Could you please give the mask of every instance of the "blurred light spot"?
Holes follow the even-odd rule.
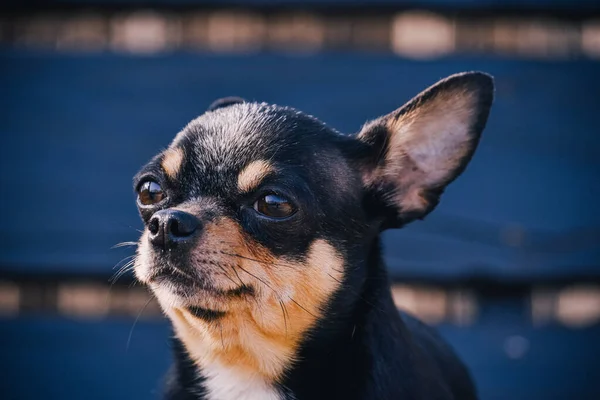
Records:
[[[582,42],[581,46],[584,53],[588,56],[594,58],[600,58],[600,20],[595,20],[593,21],[589,21],[583,24],[582,29],[582,36],[581,38]]]
[[[418,58],[431,58],[441,56],[452,52],[455,48],[455,27],[453,21],[447,18],[432,13],[420,11],[402,13],[395,17],[392,25],[391,38],[391,42],[392,50],[398,54],[409,57]]]
[[[593,285],[581,285],[563,289],[558,295],[558,300],[556,314],[556,318],[565,325],[576,327],[580,327],[592,325],[600,321],[600,287]]]
[[[80,14],[72,16],[64,21],[58,34],[57,43],[57,49],[63,49],[85,51],[95,51],[104,49],[107,44],[108,24],[108,20],[97,14],[89,13],[87,14]]]
[[[62,25],[63,21],[59,15],[53,14],[47,14],[45,15],[36,15],[28,17],[21,17],[14,20],[14,28],[15,43],[20,46],[28,46],[46,48],[54,48],[56,45],[57,37]]]
[[[15,284],[10,282],[0,282],[0,315],[14,315],[18,314],[20,305],[20,291],[19,286]]]
[[[514,54],[531,58],[555,58],[562,59],[570,57],[578,53],[580,37],[578,24],[552,19],[528,18],[498,18],[493,23],[494,50],[499,53]]]
[[[482,18],[463,18],[454,20],[455,32],[455,51],[468,52],[489,52],[493,51],[494,45],[494,32],[492,27],[493,19],[484,17]]]
[[[513,359],[520,359],[524,357],[529,350],[530,347],[530,343],[528,339],[522,336],[518,335],[514,335],[506,338],[504,344],[504,350],[508,358]]]
[[[513,19],[499,18],[491,22],[494,50],[500,53],[514,53],[518,46],[518,38],[516,33],[518,22]]]
[[[404,310],[418,317],[424,321],[433,324],[442,322],[446,316],[447,310],[447,296],[446,292],[440,289],[430,288],[418,288],[405,285],[392,285],[392,294],[396,307]]]
[[[351,48],[351,44],[355,33],[355,25],[354,20],[340,16],[333,16],[327,20],[327,22],[324,27],[325,31],[324,34],[325,42],[324,44],[329,48],[335,48],[340,49]],[[389,31],[386,31],[386,35],[389,36]]]
[[[276,15],[269,19],[268,30],[268,40],[270,45],[276,49],[286,51],[307,52],[311,53],[321,49],[325,41],[325,28],[323,20],[314,14],[299,12]]]
[[[543,57],[563,57],[568,55],[569,51],[569,42],[570,38],[568,25],[562,24],[556,21],[538,21],[534,20],[519,25],[517,33],[518,39],[518,49],[521,54]]]
[[[204,49],[208,47],[208,26],[209,14],[204,12],[191,12],[182,17],[182,27],[181,40],[182,46],[188,47],[194,49]]]
[[[124,315],[143,318],[154,317],[161,314],[161,310],[155,298],[146,290],[142,288],[121,288],[117,289],[113,289],[109,296],[109,301],[110,313],[114,315]]]
[[[218,11],[211,14],[208,19],[207,34],[207,40],[209,48],[216,51],[249,51],[258,50],[262,47],[266,30],[265,23],[262,17],[258,14],[247,12]]]
[[[114,49],[138,53],[152,53],[164,50],[179,42],[181,32],[177,21],[169,21],[165,15],[150,11],[138,11],[133,13],[114,18],[111,25],[111,45]]]
[[[471,325],[475,320],[478,310],[476,298],[470,291],[462,290],[458,290],[453,292],[451,299],[450,306],[451,318],[454,323],[461,326]]]
[[[387,50],[389,52],[391,36],[390,38],[391,23],[391,19],[387,17],[375,17],[365,16],[351,21],[351,36],[349,42],[349,47],[369,51],[373,51],[378,50],[382,51]],[[327,24],[328,26],[331,22],[329,20]]]
[[[57,296],[57,304],[59,312],[67,315],[93,317],[103,316],[108,313],[109,309],[108,297],[109,291],[109,287],[98,284],[64,284],[59,286]]]

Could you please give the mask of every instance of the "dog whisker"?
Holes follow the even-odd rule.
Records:
[[[277,297],[279,301],[283,301],[281,295],[270,285],[265,281],[257,276],[249,272],[245,269],[242,267],[238,265],[239,268],[243,271],[254,277],[266,286],[273,291],[273,292]],[[317,318],[316,316],[309,311],[303,306],[295,300],[290,296],[287,296],[287,298],[299,307],[310,315],[315,318]]]
[[[237,282],[236,282],[227,274],[227,270],[221,265],[218,263],[213,264],[218,267],[222,272],[223,277],[224,276],[236,286],[237,286]],[[240,280],[241,285],[244,286],[243,282]]]
[[[130,330],[127,341],[126,347],[126,351],[128,351],[132,337],[135,326],[136,326],[139,319],[147,307],[153,299],[154,298],[150,297],[149,298],[138,313]]]
[[[138,242],[130,241],[124,241],[126,242],[122,242],[118,243],[111,247],[111,249],[116,249],[116,248],[132,246],[137,246],[138,244]]]
[[[299,307],[310,315],[314,318],[317,319],[318,317],[309,311],[303,306],[291,297],[288,297],[290,300],[291,301]]]
[[[113,276],[114,277],[109,280],[110,281],[114,284],[117,280],[127,272],[133,269],[134,263],[135,265],[135,260],[131,260],[121,267]]]
[[[137,255],[133,254],[125,257],[118,262],[117,262],[113,268],[113,270],[118,267],[120,266],[120,264],[127,260],[128,260],[135,257]]]
[[[241,283],[243,284],[243,282],[238,273],[237,272],[237,271],[234,265],[226,264],[229,266],[230,266],[236,276],[240,282]]]
[[[119,262],[123,262],[125,259],[130,258],[130,260],[125,264],[119,268],[111,278],[109,278],[110,285],[109,290],[112,290],[112,288],[116,283],[118,280],[128,272],[133,270],[135,263],[136,259],[135,255],[127,257]]]
[[[270,289],[275,295],[278,299],[278,301],[282,307],[282,310],[286,332],[287,336],[287,318],[286,314],[289,316],[285,307],[285,303],[282,298],[280,294],[270,285],[266,281],[251,273],[244,268],[239,265],[235,265],[240,269],[256,279],[261,283]],[[283,264],[279,263],[272,263],[265,261],[263,261],[235,253],[228,252],[220,250],[216,252],[225,255],[259,263],[264,264],[272,265],[274,267],[286,267],[293,268],[293,266]],[[315,318],[318,318],[293,298],[288,296],[288,299],[295,304],[305,312]],[[239,276],[236,270],[232,266],[232,268],[240,280]],[[221,244],[226,244],[222,240]]]
[[[287,310],[284,303],[280,300],[278,300],[279,303],[281,308],[284,321],[285,335],[287,337],[288,330],[287,329]]]
[[[219,251],[219,253],[225,255],[239,258],[267,265],[277,267],[281,267],[294,268],[293,266],[279,263],[274,263],[269,261],[265,261],[245,256],[235,253],[231,253],[223,251]]]

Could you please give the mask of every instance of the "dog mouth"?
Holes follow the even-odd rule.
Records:
[[[167,285],[172,292],[180,297],[190,299],[207,296],[219,300],[228,300],[242,298],[246,296],[255,296],[255,289],[251,286],[240,282],[240,285],[233,288],[225,289],[215,286],[210,280],[203,276],[190,273],[181,268],[169,265],[154,268],[151,274],[148,278],[148,282],[153,285]],[[194,306],[190,306],[188,311],[195,315],[206,315],[211,312],[220,313],[220,312]]]
[[[196,306],[190,306],[185,309],[195,317],[203,320],[209,322],[215,321],[225,316],[226,312],[222,311],[214,310]]]
[[[159,284],[168,283],[183,287],[194,287],[203,282],[202,286],[206,286],[202,279],[197,278],[179,268],[172,266],[161,266],[154,268],[147,281],[154,284]]]
[[[203,320],[207,322],[212,322],[218,320],[226,315],[227,311],[217,310],[213,308],[203,307],[196,305],[189,305],[191,306],[184,307],[188,312],[196,318]],[[242,285],[242,286],[229,290],[225,291],[214,288],[207,289],[213,296],[215,292],[220,300],[227,299],[241,298],[245,295],[254,295],[254,290],[251,286]]]

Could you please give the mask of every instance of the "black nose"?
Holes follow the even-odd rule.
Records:
[[[167,250],[173,248],[178,244],[182,244],[192,238],[194,233],[199,229],[200,223],[196,217],[188,213],[177,210],[162,210],[155,213],[151,218],[148,224],[150,242],[155,246]]]

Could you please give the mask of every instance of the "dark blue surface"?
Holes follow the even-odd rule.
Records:
[[[391,56],[333,54],[304,57],[266,55],[254,56],[223,56],[172,54],[153,57],[133,57],[121,55],[46,55],[0,51],[0,184],[2,188],[0,230],[0,267],[2,271],[111,273],[111,267],[128,252],[109,249],[117,242],[137,239],[139,224],[130,179],[144,162],[167,145],[181,127],[204,110],[214,98],[232,95],[293,106],[315,115],[343,132],[356,132],[364,121],[395,109],[428,85],[449,74],[466,70],[484,70],[496,76],[497,98],[480,146],[468,170],[449,188],[439,208],[425,221],[386,235],[388,259],[396,276],[450,278],[479,274],[510,279],[587,275],[600,275],[599,149],[598,114],[600,107],[600,63],[590,61],[546,62],[456,58],[427,62],[410,61]],[[516,230],[517,239],[503,240]]]
[[[120,399],[129,400],[158,398],[162,378],[170,363],[169,328],[165,321],[137,321],[129,346],[128,338],[133,323],[132,319],[93,321],[80,321],[44,316],[33,316],[12,320],[0,320],[0,351],[3,367],[0,382],[0,391],[3,400],[50,399],[80,399],[93,400]]]
[[[46,317],[32,317],[13,320],[0,320],[0,351],[3,368],[0,389],[3,400],[73,399],[102,400],[108,399],[139,400],[158,398],[161,379],[169,364],[168,324],[160,321],[139,321],[135,327],[129,347],[127,341],[133,320],[77,321]],[[513,319],[506,319],[501,314],[467,328],[442,325],[439,330],[451,343],[470,368],[479,389],[481,400],[528,400],[597,399],[600,394],[600,370],[597,366],[600,353],[598,346],[593,346],[600,334],[600,326],[583,330],[571,330],[559,327],[533,328]],[[521,336],[531,343],[529,349],[521,359],[509,359],[504,351],[505,341],[512,335]]]

